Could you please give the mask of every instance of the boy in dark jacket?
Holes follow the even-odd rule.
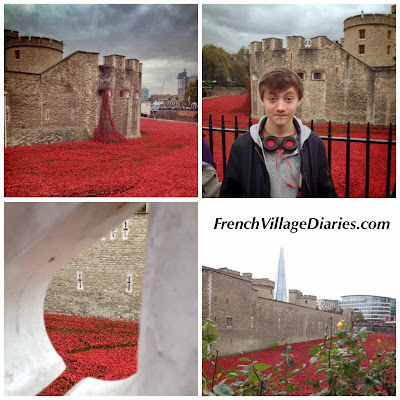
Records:
[[[248,132],[237,139],[232,146],[219,197],[276,197],[280,198],[313,197],[337,197],[328,164],[323,141],[299,120],[295,115],[297,108],[301,103],[303,96],[303,85],[299,76],[294,72],[284,68],[271,71],[264,76],[259,85],[259,91],[266,115],[257,124],[252,126]]]

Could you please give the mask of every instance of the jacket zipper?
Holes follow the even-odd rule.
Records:
[[[257,154],[260,158],[264,164],[265,166],[265,168],[267,175],[269,185],[269,189],[270,193],[269,196],[271,199],[271,186],[270,179],[267,168],[265,162],[264,158],[260,155],[257,148],[255,144],[254,143],[254,147],[255,149]]]
[[[309,187],[306,174],[305,175],[304,166],[304,156],[303,149],[301,149],[300,154],[301,154],[302,162],[302,173],[304,178],[305,184],[306,182],[307,189],[309,192]]]

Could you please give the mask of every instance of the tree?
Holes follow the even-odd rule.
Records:
[[[223,48],[210,44],[208,44],[202,47],[203,67],[203,79],[208,85],[212,85],[223,86],[227,84],[229,80],[229,70],[230,58],[229,54]]]
[[[357,311],[359,312],[355,313],[354,317],[354,321],[357,323],[362,322],[365,320],[363,315],[361,311]]]
[[[184,96],[185,100],[187,100],[191,103],[196,102],[197,104],[198,100],[198,79],[196,79],[196,80],[189,83],[186,87]]]
[[[203,80],[205,85],[216,86],[238,86],[247,87],[249,78],[249,51],[245,46],[241,47],[237,53],[229,53],[222,48],[211,44],[203,45],[202,53],[203,55]]]
[[[249,75],[250,77],[249,68],[249,51],[246,47],[242,46],[237,53],[231,54],[230,73],[230,78],[232,86],[241,86],[245,87],[248,85]]]

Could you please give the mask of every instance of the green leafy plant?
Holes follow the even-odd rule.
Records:
[[[214,388],[214,380],[220,378],[222,372],[216,373],[217,369],[222,370],[217,364],[218,358],[218,353],[216,350],[215,354],[212,350],[212,345],[218,341],[219,336],[216,325],[214,325],[210,319],[206,319],[202,327],[202,361],[207,363],[207,368],[202,370],[202,390],[205,395],[214,395],[213,392],[208,389],[210,387],[215,389],[223,395],[232,395],[230,394],[224,394],[224,392],[229,386],[225,388],[222,382],[222,386],[216,385]],[[210,380],[209,375],[210,368],[213,369],[213,375]]]
[[[311,347],[308,353],[312,356],[309,362],[317,367],[315,375],[321,378],[314,380],[307,380],[307,384],[312,386],[314,390],[313,395],[347,396],[354,395],[396,395],[396,354],[395,347],[378,339],[375,354],[369,359],[364,347],[370,333],[367,328],[351,329],[349,322],[341,321],[338,325],[339,332],[333,334],[331,321],[330,335],[326,327],[324,341],[318,345]],[[202,385],[203,395],[222,396],[267,396],[290,395],[300,387],[294,383],[293,377],[298,374],[304,373],[306,363],[296,367],[291,345],[286,343],[284,338],[268,347],[270,349],[285,344],[283,351],[280,355],[282,360],[274,366],[254,360],[252,356],[238,359],[242,364],[233,369],[225,371],[218,365],[218,351],[213,352],[213,346],[219,338],[216,326],[208,319],[204,322],[202,336],[203,367]]]
[[[219,337],[216,326],[212,324],[211,320],[206,319],[202,328],[202,360],[207,363],[207,368],[202,370],[202,390],[204,395],[231,396],[238,396],[285,395],[299,388],[290,382],[292,376],[300,372],[305,366],[305,364],[301,365],[298,369],[294,369],[295,363],[291,353],[292,347],[287,344],[284,351],[281,355],[282,361],[274,367],[253,360],[252,357],[239,359],[239,361],[249,362],[249,364],[238,365],[236,369],[232,369],[225,372],[224,379],[214,386],[214,381],[219,379],[223,374],[221,367],[217,365],[218,357],[218,352],[212,352],[212,345],[218,341]],[[278,342],[273,344],[268,348],[274,348],[284,343],[285,339],[282,339]]]
[[[342,321],[337,325],[340,331],[334,334],[326,335],[323,343],[312,347],[309,351],[311,364],[316,364],[318,368],[315,374],[321,374],[321,378],[315,381],[307,381],[316,391],[315,395],[335,396],[374,395],[395,395],[395,349],[382,341],[373,358],[369,360],[364,345],[370,333],[366,328],[345,330],[344,327],[350,325]],[[363,362],[366,358],[369,362]]]
[[[286,343],[284,352],[280,354],[283,360],[274,367],[264,363],[253,361],[252,357],[238,359],[241,361],[250,362],[250,364],[240,365],[235,369],[227,371],[225,377],[229,380],[236,380],[231,384],[235,390],[234,395],[254,396],[277,395],[288,395],[299,387],[291,383],[292,376],[299,373],[305,367],[305,363],[295,370],[295,362],[291,353],[292,347]],[[267,348],[274,348],[283,343],[286,339],[281,339],[280,341],[271,345]]]
[[[368,372],[360,388],[364,394],[369,391],[375,391],[377,395],[383,395],[396,396],[396,351],[394,346],[390,346],[387,342],[378,341],[378,347],[374,358],[369,360]]]

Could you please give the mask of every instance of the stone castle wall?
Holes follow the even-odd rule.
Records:
[[[198,120],[198,112],[196,111],[182,110],[157,110],[157,111],[156,115],[157,119],[163,119],[179,121],[186,122],[197,122]]]
[[[344,37],[341,43],[344,49],[357,57],[366,63],[371,66],[395,66],[396,24],[395,18],[391,15],[377,14],[365,14],[355,16],[348,18],[344,21]],[[360,44],[364,46],[364,53],[360,54],[359,48]],[[362,29],[363,34],[359,34]]]
[[[317,309],[317,298],[316,296],[308,295],[304,295],[301,291],[294,289],[289,289],[289,303],[291,303],[305,307],[313,309]]]
[[[141,314],[142,293],[147,229],[147,213],[139,213],[130,218],[66,265],[54,276],[47,291],[45,302],[45,311],[53,311],[87,315],[108,318],[114,318],[139,319]],[[126,228],[128,228],[126,241],[123,237]]]
[[[236,87],[238,88],[203,88],[202,91],[202,97],[215,97],[231,95],[243,95],[248,93],[248,88],[240,87]]]
[[[293,304],[273,300],[261,297],[257,291],[253,289],[251,282],[240,277],[207,267],[203,267],[202,274],[202,319],[209,318],[217,327],[220,338],[219,342],[212,347],[219,352],[219,356],[226,356],[243,352],[257,351],[263,349],[284,337],[288,343],[300,342],[323,338],[325,334],[325,327],[330,325],[330,320],[332,316],[332,325],[335,332],[337,328],[337,323],[345,317],[339,315],[308,308]]]
[[[39,73],[62,59],[63,51],[63,43],[53,39],[37,37],[20,37],[18,32],[16,32],[5,30],[5,70],[34,73]],[[20,57],[16,56],[18,52]]]
[[[140,96],[142,73],[141,63],[134,59],[125,60],[125,56],[104,56],[104,65],[99,65],[99,54],[77,51],[62,60],[62,42],[44,38],[20,38],[17,32],[5,31],[5,44],[9,47],[6,53],[5,88],[7,115],[6,121],[7,137],[7,146],[27,145],[60,142],[88,140],[93,132],[98,122],[101,103],[101,93],[106,90],[110,96],[112,114],[117,130],[128,138],[140,136]],[[27,42],[30,46],[20,47],[20,59],[7,65],[7,59],[12,59],[16,47],[13,43]],[[58,58],[49,56],[45,51],[55,52]],[[52,50],[51,45],[57,47]]]
[[[141,97],[140,99],[142,70],[139,61],[134,59],[126,60],[124,56],[105,56],[103,65],[99,67],[100,76],[99,81],[99,89],[110,91],[110,101],[116,129],[125,136],[129,138],[140,135],[140,115]]]
[[[258,91],[259,83],[264,74],[276,68],[283,67],[289,68],[302,76],[304,87],[303,101],[296,114],[299,118],[307,122],[311,121],[344,123],[349,122],[363,124],[367,123],[387,125],[396,121],[396,72],[394,54],[382,56],[390,42],[393,51],[395,47],[395,19],[391,16],[381,16],[391,23],[384,25],[370,23],[370,16],[364,16],[365,25],[358,25],[359,18],[353,17],[345,21],[345,37],[342,46],[324,36],[312,38],[309,46],[302,36],[286,37],[286,48],[284,48],[282,39],[270,38],[250,43],[250,62],[252,117],[260,118],[265,114]],[[366,55],[358,55],[358,36],[360,27],[366,31]],[[391,39],[388,41],[388,30],[392,30]]]

